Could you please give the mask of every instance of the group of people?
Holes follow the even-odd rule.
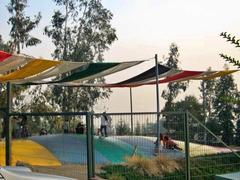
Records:
[[[171,149],[174,150],[174,149],[182,151],[181,150],[183,149],[179,147],[178,144],[175,143],[168,135],[164,135],[161,133],[160,132],[160,136],[155,142],[155,144],[157,144],[159,140],[159,145],[161,145],[161,141],[163,146],[163,147],[167,149]]]

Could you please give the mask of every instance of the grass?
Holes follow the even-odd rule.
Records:
[[[175,160],[169,161],[160,156],[153,159],[147,159],[149,160],[134,157],[133,159],[129,159],[126,164],[114,165],[107,165],[102,168],[103,171],[99,174],[102,177],[108,179],[112,174],[116,174],[124,178],[124,180],[155,179],[180,179],[178,180],[184,179],[185,175],[185,164],[184,160]],[[223,153],[225,154],[210,155],[195,157],[191,158],[190,165],[191,163],[191,179],[204,179],[208,180],[214,179],[215,174],[223,174],[227,173],[240,171],[240,160],[234,154],[230,153]]]
[[[158,156],[150,159],[143,157],[138,156],[135,156],[131,157],[127,157],[126,160],[126,166],[130,167],[140,174],[143,175],[153,176],[157,176],[162,175],[166,173],[171,173],[177,170],[180,170],[181,168],[180,163],[177,162],[177,160],[169,158],[165,156]]]

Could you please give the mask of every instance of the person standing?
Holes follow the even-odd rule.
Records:
[[[100,128],[101,136],[104,137],[104,136],[107,137],[108,136],[107,133],[108,119],[106,112],[103,112],[101,118],[101,124]],[[103,132],[104,130],[104,134]]]

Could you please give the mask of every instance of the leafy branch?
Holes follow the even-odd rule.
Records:
[[[237,60],[234,58],[233,58],[230,56],[222,54],[219,54],[221,58],[222,57],[225,61],[229,62],[235,66],[238,66],[236,67],[240,68],[240,64],[239,60]]]
[[[227,39],[227,42],[231,42],[233,44],[237,46],[235,47],[240,47],[240,39],[237,39],[237,41],[235,36],[232,37],[231,34],[227,34],[227,32],[223,32],[219,35],[221,36],[225,39]]]
[[[223,32],[219,35],[225,39],[227,39],[227,42],[231,42],[230,43],[235,45],[235,47],[239,48],[240,46],[240,39],[236,39],[236,38],[234,35],[233,38],[231,34],[226,32]],[[231,57],[232,56],[225,55],[221,53],[220,55],[219,53],[220,57],[222,57],[225,61],[229,62],[235,66],[238,66],[236,67],[240,68],[240,64],[239,60],[236,59]]]

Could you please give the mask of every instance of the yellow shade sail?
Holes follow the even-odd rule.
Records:
[[[0,77],[0,82],[10,81],[12,80],[23,79],[27,77],[30,77],[37,74],[49,69],[50,68],[54,67],[61,63],[60,61],[53,61],[37,59],[33,59],[35,60],[32,60],[27,64],[19,69],[11,73],[1,76]]]
[[[227,75],[238,71],[239,70],[225,70],[223,71],[219,71],[215,73],[209,75],[205,77],[193,78],[196,80],[209,80],[219,77]]]

